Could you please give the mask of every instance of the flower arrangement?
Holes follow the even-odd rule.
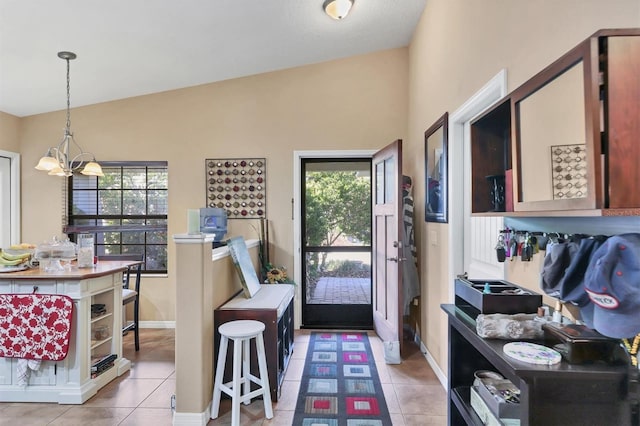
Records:
[[[286,268],[283,266],[276,267],[269,263],[265,266],[266,274],[266,278],[265,283],[273,284],[280,283],[295,283],[288,277],[287,273]]]

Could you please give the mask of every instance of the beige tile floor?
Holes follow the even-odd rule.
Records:
[[[130,372],[118,378],[102,389],[92,398],[81,405],[68,405],[29,403],[0,403],[0,426],[9,425],[31,426],[38,425],[84,426],[89,425],[163,426],[172,424],[171,397],[175,390],[174,341],[174,330],[142,329],[141,334],[141,347],[139,352],[134,352],[132,335],[125,337],[124,355],[134,363]],[[370,333],[371,344],[393,425],[446,425],[446,393],[416,345],[409,343],[402,363],[398,365],[384,364],[382,343],[374,334]],[[294,351],[283,383],[280,400],[274,406],[274,418],[269,421],[263,419],[262,400],[241,408],[241,422],[242,426],[275,425],[291,425],[309,338],[310,330],[300,330],[296,332]],[[226,399],[221,405],[219,419],[209,421],[209,425],[230,425],[230,403]]]

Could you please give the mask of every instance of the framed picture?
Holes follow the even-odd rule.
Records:
[[[447,165],[448,161],[448,113],[445,112],[434,124],[425,131],[425,221],[430,222],[440,222],[444,223],[448,222],[448,169]]]
[[[244,294],[247,299],[252,298],[261,288],[260,283],[245,242],[242,237],[233,237],[227,241],[227,246],[233,262],[239,276],[243,289]]]
[[[205,159],[206,183],[206,207],[226,209],[228,219],[262,219],[267,217],[266,212],[266,158],[242,158],[212,159]]]

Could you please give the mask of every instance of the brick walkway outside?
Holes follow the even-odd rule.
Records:
[[[367,278],[348,278],[322,277],[318,282],[312,295],[307,301],[308,304],[371,304],[371,293],[370,288],[371,284],[371,280]]]

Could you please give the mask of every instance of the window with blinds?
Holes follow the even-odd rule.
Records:
[[[68,198],[68,220],[64,232],[74,240],[76,235],[82,233],[93,233],[97,255],[136,253],[144,254],[145,262],[145,273],[167,273],[168,171],[167,162],[100,162],[105,176],[101,177],[75,174],[69,179]]]

